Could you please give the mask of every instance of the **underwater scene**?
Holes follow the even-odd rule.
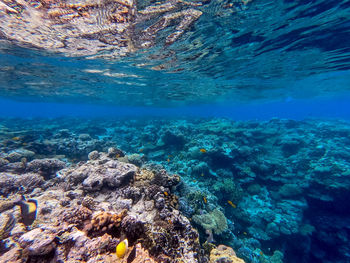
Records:
[[[344,0],[56,0],[0,0],[0,263],[105,263],[350,263],[350,1]]]

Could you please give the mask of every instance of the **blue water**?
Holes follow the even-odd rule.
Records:
[[[0,116],[7,117],[21,117],[25,118],[40,117],[47,117],[51,118],[68,116],[73,117],[91,118],[102,117],[135,117],[133,116],[158,117],[222,117],[229,118],[233,120],[268,120],[272,118],[280,118],[298,120],[302,120],[306,118],[315,118],[338,119],[350,120],[350,106],[349,108],[350,97],[347,93],[342,96],[334,96],[325,98],[311,99],[301,99],[295,100],[288,98],[284,101],[277,101],[261,103],[237,103],[232,105],[225,103],[217,103],[187,106],[177,107],[147,107],[143,106],[135,107],[122,106],[82,104],[44,102],[20,102],[9,99],[0,99]]]

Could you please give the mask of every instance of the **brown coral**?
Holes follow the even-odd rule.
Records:
[[[219,263],[223,262],[228,263],[245,263],[245,261],[244,260],[237,257],[236,254],[232,248],[224,245],[219,245],[218,247],[211,250],[210,257],[210,263]]]
[[[78,208],[66,211],[62,216],[62,219],[63,221],[68,223],[69,224],[75,224],[78,229],[82,229],[86,221],[90,219],[92,214],[92,211],[86,207],[82,206],[78,207]]]
[[[121,213],[117,214],[103,211],[98,213],[94,215],[90,223],[85,226],[85,229],[90,235],[95,236],[100,235],[103,233],[109,232],[110,234],[115,235],[115,231],[120,225],[122,220],[126,215],[128,210],[124,209]]]

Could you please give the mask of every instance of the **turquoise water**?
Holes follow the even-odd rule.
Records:
[[[236,103],[256,101],[284,100],[336,95],[349,91],[349,15],[349,3],[345,1],[252,1],[245,5],[238,1],[210,1],[197,8],[204,13],[172,46],[164,45],[164,36],[173,30],[175,25],[171,25],[168,30],[158,32],[154,46],[147,49],[140,49],[118,58],[108,57],[109,51],[101,52],[96,55],[105,55],[105,59],[94,56],[77,57],[74,52],[52,53],[49,48],[36,50],[24,48],[30,40],[25,43],[13,40],[9,43],[3,40],[0,45],[0,57],[1,63],[0,78],[3,97],[22,100],[60,102],[87,103],[129,106],[178,106],[217,102],[228,103]]]
[[[128,42],[132,49],[119,53],[120,43],[112,44],[103,37],[111,23],[102,24],[106,12],[103,7],[95,26],[100,31],[96,33],[86,32],[71,42],[74,30],[67,34],[59,28],[67,23],[67,30],[82,27],[77,21],[86,16],[78,12],[71,20],[48,16],[56,24],[49,29],[27,35],[26,27],[30,28],[34,22],[21,27],[21,21],[27,19],[25,11],[28,6],[12,1],[0,1],[19,12],[0,9],[0,160],[0,173],[18,173],[16,166],[22,158],[13,158],[13,153],[32,152],[30,159],[56,158],[72,167],[86,161],[93,150],[105,152],[111,147],[117,147],[133,158],[134,164],[144,167],[164,167],[168,172],[179,174],[183,183],[174,190],[179,199],[179,208],[199,232],[201,245],[206,241],[231,246],[245,262],[350,262],[350,217],[348,200],[350,195],[350,2],[345,0],[303,0],[249,1],[231,0],[189,1],[192,5],[177,1],[137,1],[137,9],[144,10],[149,6],[171,3],[177,6],[153,17],[142,16],[130,18]],[[202,12],[201,16],[184,29],[175,43],[167,44],[167,37],[181,26],[183,15],[175,19],[151,36],[142,33],[144,29],[169,15],[185,10],[189,7]],[[222,212],[227,224],[225,231],[207,228],[201,221],[202,215],[211,215],[217,208]],[[1,198],[8,198],[18,192],[0,190]],[[213,240],[209,240],[207,229],[214,233]],[[45,8],[36,10],[46,12],[45,1],[39,1]],[[31,7],[37,2],[23,0]],[[0,256],[4,252],[0,242]],[[111,30],[112,38],[118,34]],[[143,45],[146,38],[150,46]]]

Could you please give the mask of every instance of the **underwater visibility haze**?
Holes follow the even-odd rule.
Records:
[[[118,262],[215,263],[350,262],[350,64],[350,2],[345,0],[119,0],[0,0],[0,262]]]

